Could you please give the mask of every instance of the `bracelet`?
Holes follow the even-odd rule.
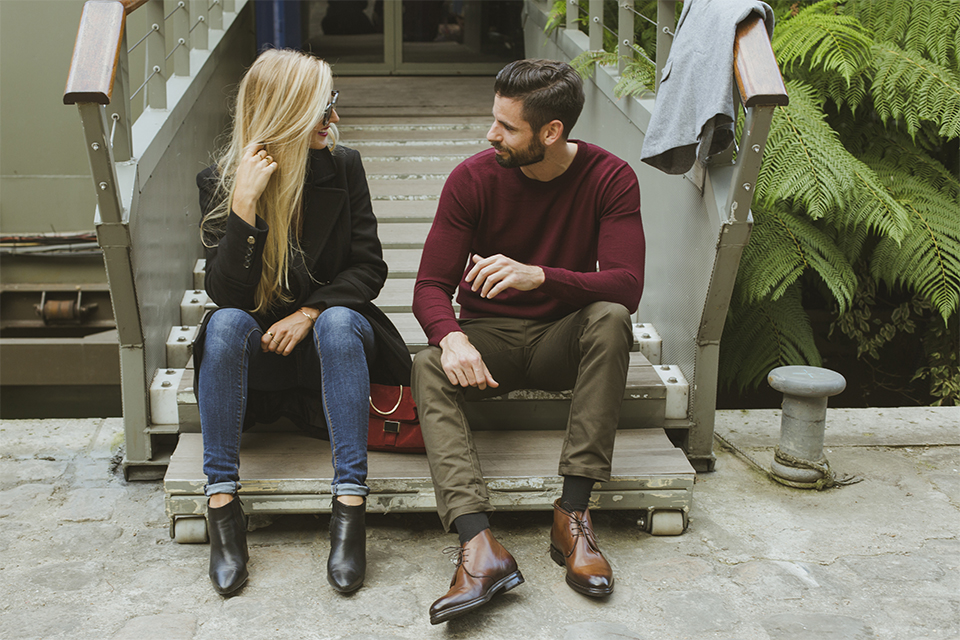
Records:
[[[315,322],[317,320],[314,318],[300,308],[299,312],[306,316],[311,322]]]

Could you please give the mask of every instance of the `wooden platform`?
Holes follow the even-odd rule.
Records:
[[[252,431],[243,435],[241,449],[241,495],[246,513],[329,513],[331,508],[331,457],[329,443],[295,431]],[[611,480],[594,486],[591,509],[688,512],[696,473],[681,450],[673,446],[662,429],[618,431]],[[474,435],[493,505],[499,510],[549,510],[560,493],[562,481],[556,470],[564,433],[560,431],[477,431]],[[367,505],[368,512],[433,512],[437,508],[426,455],[370,452],[367,484],[371,490]],[[202,435],[182,433],[164,479],[167,513],[172,525],[177,518],[203,515],[207,509],[203,489],[206,479],[202,471]]]

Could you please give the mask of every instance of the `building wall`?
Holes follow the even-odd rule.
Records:
[[[88,162],[76,107],[63,105],[62,97],[84,0],[1,0],[0,5],[0,230],[2,234],[93,231],[95,201]]]

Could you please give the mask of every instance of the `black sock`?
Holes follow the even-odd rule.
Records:
[[[490,528],[488,516],[485,512],[465,514],[456,518],[453,523],[454,527],[457,530],[459,537],[461,547],[482,531]]]
[[[577,511],[582,512],[587,510],[590,497],[595,480],[585,477],[568,475],[570,476],[564,476],[562,494],[560,500],[560,506],[569,511]]]

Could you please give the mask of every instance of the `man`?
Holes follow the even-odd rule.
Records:
[[[613,592],[613,572],[597,545],[587,507],[594,481],[608,481],[632,338],[630,315],[638,306],[643,284],[644,247],[638,181],[630,166],[598,147],[568,138],[585,102],[580,77],[568,64],[542,60],[520,60],[507,65],[495,78],[494,122],[486,136],[493,147],[461,163],[446,181],[424,249],[412,305],[431,346],[415,356],[412,389],[417,403],[440,515],[446,529],[455,528],[461,540],[456,572],[449,592],[430,607],[433,625],[471,611],[524,581],[515,560],[491,535],[487,515],[492,509],[469,426],[461,409],[465,400],[493,396],[520,388],[574,391],[559,469],[564,479],[561,498],[555,502],[550,554],[566,571],[566,583],[582,594],[601,597]],[[456,288],[462,311],[457,321],[450,301]]]

